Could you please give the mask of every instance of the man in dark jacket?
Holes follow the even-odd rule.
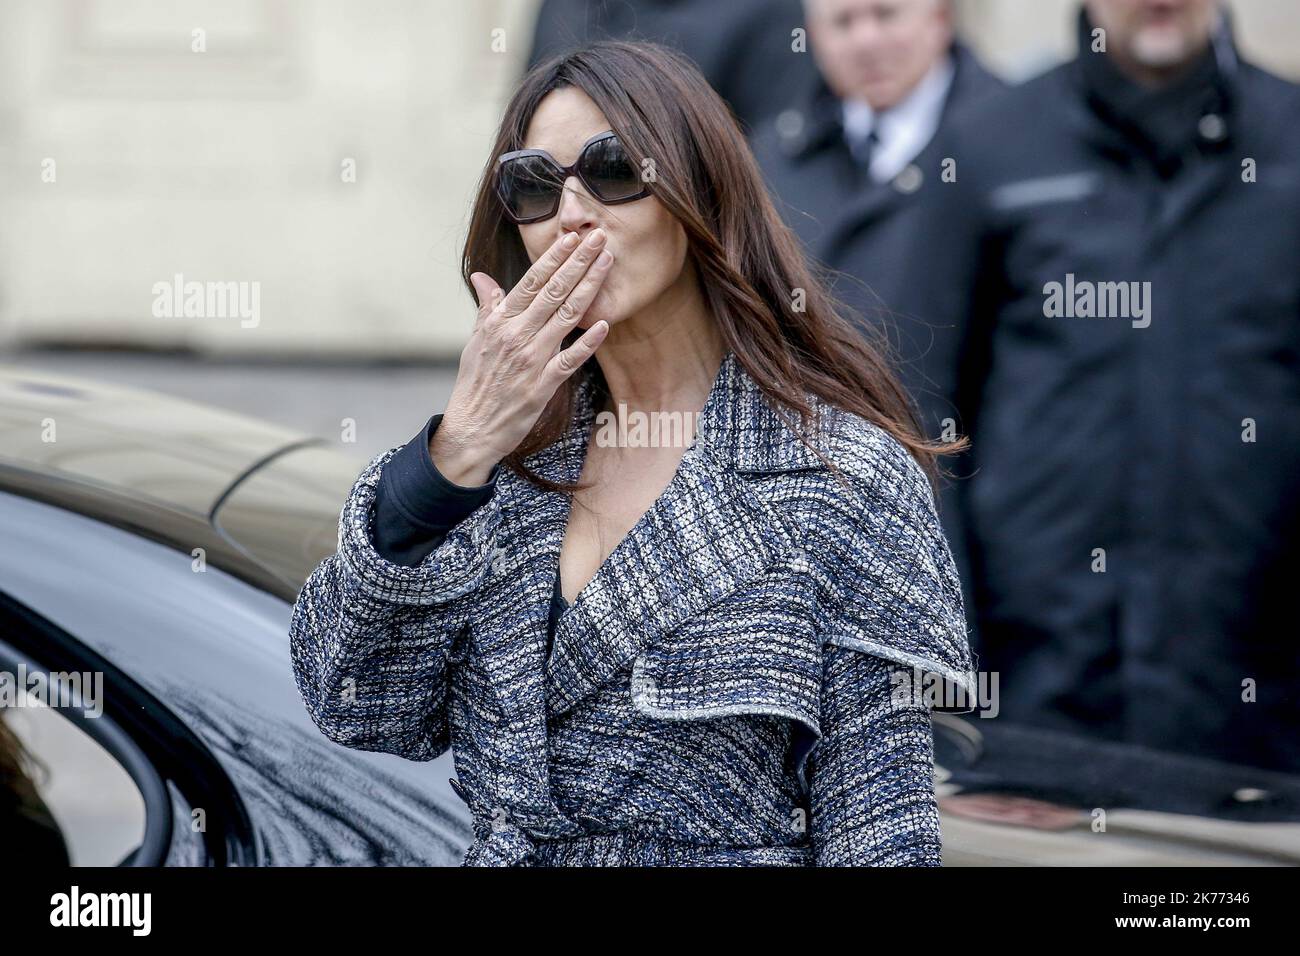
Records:
[[[934,133],[964,109],[1004,87],[954,37],[949,0],[805,0],[808,39],[820,71],[799,103],[759,128],[751,141],[778,208],[815,258],[829,269],[832,289],[864,326],[885,335],[897,354],[908,389],[926,411],[932,409],[935,392],[929,361],[936,337],[946,333],[915,319],[913,289],[903,282],[903,248],[917,208],[942,175],[942,157],[935,148]],[[923,415],[933,433],[942,431],[936,408]]]
[[[925,316],[964,328],[943,385],[974,445],[961,497],[981,669],[999,672],[1003,717],[1266,767],[1300,770],[1300,664],[1293,613],[1300,549],[1300,89],[1240,60],[1216,0],[1088,0],[1078,19],[1079,57],[974,109],[951,127],[940,150],[955,159],[955,182],[939,184],[910,248],[907,280],[926,292]]]
[[[569,0],[544,0],[539,12],[528,66],[589,41],[605,39],[651,40],[676,48],[693,60],[717,92],[728,102],[747,131],[789,104],[800,87],[810,81],[815,70],[796,30],[803,30],[799,0]]]

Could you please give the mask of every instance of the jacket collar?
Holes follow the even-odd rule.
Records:
[[[732,349],[726,351],[699,417],[695,444],[724,467],[740,473],[764,474],[823,467],[822,462],[797,433],[798,414],[774,407]],[[580,381],[568,430],[560,440],[525,461],[537,474],[553,480],[576,481],[579,476],[596,417],[597,391],[593,370],[588,369]],[[807,392],[804,397],[816,411],[825,407],[818,397]]]
[[[1210,37],[1210,44],[1187,74],[1162,88],[1146,90],[1125,76],[1114,63],[1111,54],[1091,50],[1093,26],[1086,9],[1080,8],[1076,20],[1078,54],[1066,70],[1087,109],[1081,119],[1086,137],[1098,148],[1124,157],[1137,153],[1146,155],[1163,177],[1173,176],[1184,164],[1185,157],[1196,151],[1224,153],[1230,146],[1237,131],[1237,77],[1240,65],[1229,12],[1225,8]]]
[[[712,389],[702,409],[699,426],[699,440],[721,464],[738,472],[763,474],[822,467],[822,462],[797,432],[798,414],[774,406],[733,351],[728,350],[724,356]],[[804,399],[818,413],[825,408],[818,396],[805,392]],[[814,424],[814,431],[824,426],[825,422],[820,420]]]

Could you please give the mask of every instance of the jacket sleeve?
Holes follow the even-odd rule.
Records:
[[[468,487],[454,484],[444,477],[433,462],[429,450],[429,444],[443,416],[439,414],[431,417],[422,430],[396,452],[383,469],[376,492],[373,541],[379,554],[388,561],[407,566],[417,565],[444,540],[447,532],[491,497],[500,465],[494,466],[487,482],[483,485]]]
[[[373,540],[374,503],[383,468],[400,449],[393,449],[373,458],[354,484],[340,514],[338,550],[313,571],[298,596],[291,615],[290,646],[295,681],[311,719],[327,738],[353,749],[391,753],[413,760],[431,760],[449,749],[447,712],[448,656],[468,622],[468,600],[488,570],[495,548],[500,512],[489,505],[482,506],[450,530],[441,543],[414,566],[393,563],[379,554]]]
[[[846,488],[831,501],[815,547],[821,559],[823,674],[820,710],[821,738],[808,758],[811,829],[817,865],[941,865],[939,818],[934,789],[934,746],[928,697],[914,691],[936,675],[955,682],[967,693],[975,692],[974,667],[967,639],[962,594],[953,559],[939,522],[929,481],[906,449],[879,429],[860,425],[844,448]]]
[[[810,827],[816,866],[940,866],[942,841],[933,781],[933,742],[929,708],[924,703],[894,702],[895,674],[907,670],[882,658],[831,645],[825,654],[822,711],[822,737],[808,759],[811,808]]]

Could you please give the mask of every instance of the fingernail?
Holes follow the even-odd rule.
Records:
[[[576,233],[571,232],[564,236],[561,243],[562,247],[568,249],[572,249],[578,244],[579,238]]]
[[[605,234],[603,230],[598,228],[588,235],[586,242],[589,246],[594,247],[600,244],[605,239]]]
[[[613,260],[613,254],[607,250],[604,250],[597,259],[597,264],[604,266],[608,266]]]

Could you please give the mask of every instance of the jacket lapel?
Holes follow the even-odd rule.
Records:
[[[795,551],[795,533],[750,487],[746,472],[815,468],[821,463],[772,411],[733,353],[727,352],[702,412],[698,432],[665,490],[606,559],[559,621],[544,674],[548,713],[564,713],[631,664],[642,651],[706,609],[758,580],[774,563]],[[556,569],[563,528],[557,539],[546,544],[554,549]]]
[[[553,713],[561,713],[625,668],[647,645],[676,629],[681,623],[756,580],[790,545],[789,535],[766,508],[753,498],[743,479],[727,470],[706,447],[690,448],[667,488],[604,562],[560,620],[546,671],[548,705]]]

